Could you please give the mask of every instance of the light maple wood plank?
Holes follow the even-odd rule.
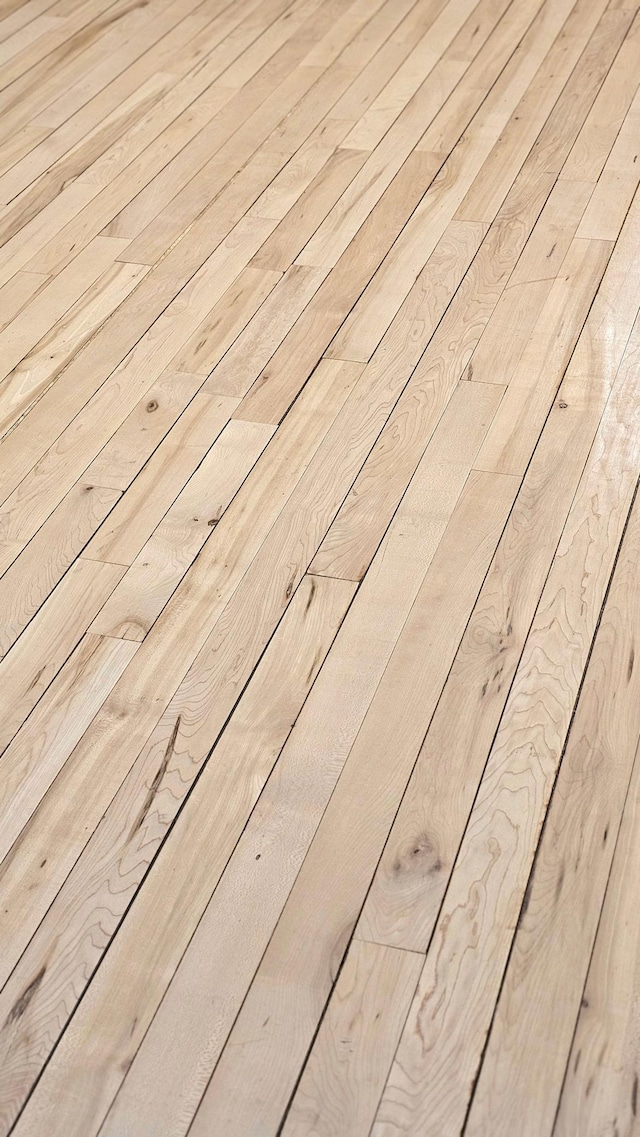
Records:
[[[188,872],[175,891],[174,935],[146,939],[171,950],[173,966],[164,962],[157,968],[136,953],[142,968],[136,976],[130,971],[131,958],[125,952],[129,975],[122,1005],[108,996],[116,1049],[124,1045],[127,1053],[114,1063],[106,1052],[93,1068],[101,1072],[78,1110],[62,1087],[60,1132],[96,1133],[135,1053],[139,1041],[197,922],[196,913],[206,905],[216,876],[220,874],[249,811],[269,773],[353,595],[354,585],[306,576],[297,593],[229,728],[216,747],[215,754],[178,824],[182,850],[180,875],[188,866]],[[162,807],[162,797],[153,792],[142,815],[130,801],[139,868],[153,843],[154,818]],[[154,1127],[159,1133],[170,1125],[185,1133],[190,1119],[189,1107],[182,1111],[175,1100],[168,1106],[157,1095],[154,1102]],[[11,1059],[6,1070],[14,1102],[24,1079],[24,1057],[19,1036],[11,1045],[12,1023],[5,1037],[11,1048]],[[140,1001],[140,1018],[136,1016],[137,1030],[127,1038],[121,1034],[120,1015],[130,1016],[134,998]],[[124,894],[119,890],[121,900],[110,906],[112,925],[124,911]],[[59,957],[62,968],[55,985],[72,995],[65,977],[64,952]],[[211,794],[227,803],[223,815],[217,817],[211,810]],[[151,875],[144,895],[154,910],[156,885]],[[135,921],[147,919],[146,902],[136,909]],[[108,966],[122,967],[122,957],[108,954]],[[122,930],[137,939],[137,928],[130,924]],[[209,834],[204,858],[201,840],[204,830]],[[19,1124],[30,1126],[29,1115],[24,1112]],[[100,998],[98,987],[92,987],[91,1000]],[[89,1003],[85,1003],[83,1017],[88,1026]],[[94,1039],[100,1048],[106,1032]],[[289,678],[285,685],[279,681],[284,671]],[[105,898],[111,889],[105,878]],[[159,878],[165,888],[162,864]],[[107,1025],[100,1006],[99,1018]],[[98,921],[105,921],[96,908]],[[196,861],[191,860],[192,845]],[[121,1105],[126,1109],[126,1094]]]
[[[623,813],[638,711],[634,638],[638,435],[638,3],[629,0],[93,0],[0,0],[0,616],[0,896],[0,1137],[281,1133],[512,1133],[635,1131],[636,1081],[635,929],[624,872],[633,868],[634,781]]]
[[[524,350],[566,256],[593,188],[591,183],[558,180],[552,190],[471,358],[467,370],[467,378],[508,385],[519,364]]]
[[[137,556],[89,629],[94,632],[134,640],[142,640],[178,585],[272,436],[274,427],[234,420],[224,428]],[[134,497],[134,504],[139,507],[139,499]]]
[[[419,593],[330,801],[324,799],[322,819],[270,941],[260,938],[253,951],[264,955],[192,1125],[193,1136],[221,1129],[239,1135],[260,1124],[273,1132],[292,1092],[346,947],[352,922],[360,906],[395,807],[396,794],[407,778],[422,737],[513,497],[515,479],[508,476],[477,474],[472,478],[425,577]],[[451,579],[450,545],[461,547],[465,550],[455,559],[460,571],[454,585]],[[356,794],[361,806],[357,817],[345,806]],[[342,869],[338,878],[330,869],[338,857]],[[296,855],[296,870],[306,849],[304,845]],[[392,764],[385,760],[390,746],[395,756]],[[448,588],[443,590],[441,572],[446,571]],[[282,877],[285,864],[279,863],[277,870]],[[268,1017],[268,1032],[262,1027]]]
[[[5,655],[116,503],[121,496],[118,490],[78,483],[64,498],[59,508],[28,543],[0,579],[0,655]]]
[[[112,263],[86,291],[33,347],[8,374],[5,381],[0,384],[0,397],[1,431],[5,433],[16,425],[32,408],[38,400],[55,382],[75,356],[136,287],[148,271],[146,266],[128,265]]]
[[[590,1137],[619,1125],[620,1131],[632,1133],[637,1124],[636,1086],[637,1068],[638,949],[640,938],[637,919],[638,913],[632,891],[637,874],[640,843],[638,839],[639,767],[637,755],[628,794],[590,967],[581,1003],[554,1130],[558,1137],[568,1137],[578,1133]]]
[[[570,247],[510,380],[507,392],[477,459],[477,468],[523,475],[533,450],[532,441],[541,431],[600,283],[611,253],[612,245],[607,242],[595,242],[576,237]]]
[[[478,1067],[536,847],[595,628],[635,488],[640,435],[624,426],[629,397],[629,372],[625,369],[600,429],[554,560],[513,682],[434,930],[420,983],[378,1113],[373,1133],[410,1131],[415,1125],[433,1133],[457,1133],[462,1123]],[[570,368],[566,383],[566,410],[583,385]],[[487,900],[477,918],[468,919],[480,889]],[[631,226],[619,256],[623,261],[634,245]]]
[[[401,302],[433,248],[449,218],[456,217],[491,224],[595,26],[603,6],[578,4],[571,11],[558,9],[550,26],[536,19],[436,177],[390,253],[376,273],[351,314],[346,339],[349,357],[368,359],[380,339],[380,331]],[[569,11],[562,37],[553,37]]]
[[[1,684],[0,706],[2,713],[2,751],[46,690],[123,574],[122,566],[103,565],[80,558],[76,561],[7,656],[0,664]]]
[[[127,565],[131,565],[167,511],[221,434],[237,404],[237,400],[204,394],[199,391],[122,498],[119,505],[86,548],[86,555],[92,559]]]
[[[184,347],[171,362],[172,369],[206,377],[225,354],[259,309],[282,276],[282,272],[254,267],[250,264],[239,276],[212,311],[204,320]]]
[[[475,793],[561,533],[565,517],[574,518],[590,506],[585,490],[607,447],[604,431],[614,436],[620,420],[620,401],[607,405],[609,390],[598,374],[567,379],[537,445],[519,497],[471,619],[397,817],[356,934],[373,941],[425,951],[429,943]],[[451,776],[444,785],[439,775],[438,756],[446,750]],[[581,494],[572,507],[572,500],[589,457]],[[588,457],[594,436],[598,443]]]
[[[245,330],[214,369],[207,381],[206,389],[240,398],[245,395],[267,365],[287,333],[316,293],[326,276],[326,270],[294,264],[284,274],[268,298],[249,322]]]
[[[368,1135],[378,1102],[380,1087],[389,1069],[404,1021],[404,1011],[413,994],[421,966],[421,955],[354,939],[349,949],[299,1085],[291,1103],[282,1132],[287,1137],[315,1134],[319,1137],[338,1137],[346,1132],[355,1137]]]
[[[552,169],[559,170],[581,126],[590,104],[577,101],[574,77],[588,79],[590,98],[595,98],[629,20],[623,15],[622,22],[601,20],[574,73],[495,220],[452,303],[405,388],[342,509],[314,566],[314,572],[337,571],[349,578],[358,578],[364,570],[418,458],[429,425],[436,422],[456,382],[470,361],[473,375],[472,354],[500,299],[524,245],[553,186]],[[535,262],[548,235],[547,225],[553,225],[553,210],[540,218],[540,227],[531,244]],[[372,517],[378,518],[378,528],[372,527]]]
[[[298,499],[316,489],[312,475],[302,478],[355,384],[359,365],[328,363],[323,369],[325,382],[301,400],[283,428],[279,430],[134,658],[75,752],[73,765],[67,764],[29,826],[28,835],[7,867],[3,881],[3,901],[15,915],[3,927],[2,967],[6,978],[87,841],[87,828],[94,829],[128,773],[144,799],[145,772],[150,764],[155,774],[182,710],[167,710],[177,692],[190,706],[190,684],[182,684],[197,656],[206,663],[209,647],[219,638],[225,639],[224,611],[232,599],[244,617],[242,631],[256,647],[256,655],[238,656],[237,640],[212,677],[216,697],[212,708],[221,729],[236,699],[239,661],[245,666],[247,679],[254,665],[292,593],[286,593],[292,570],[286,559],[289,548],[280,540],[284,530],[297,553],[297,572],[305,572],[310,553],[299,547],[300,526],[311,546],[322,520],[295,509]],[[250,604],[236,591],[255,559],[254,580],[270,577],[272,606],[268,611],[263,598]],[[191,739],[194,775],[212,746],[206,715],[200,733]],[[256,559],[268,535],[280,555],[285,585],[276,578],[269,556]],[[60,832],[56,862],[47,860],[46,874],[41,865],[40,842],[48,848],[55,830]],[[333,447],[326,459],[330,474],[326,492],[336,493]],[[25,874],[36,873],[33,890],[24,889]],[[262,615],[262,624],[254,626],[252,615],[257,605]],[[38,912],[35,891],[41,894],[43,905]],[[288,514],[282,509],[293,494]],[[71,802],[83,802],[81,813]],[[290,531],[291,515],[298,521]],[[112,746],[114,734],[121,740]],[[68,814],[62,820],[61,805]]]
[[[640,526],[637,505],[631,513],[598,630],[534,864],[465,1131],[470,1134],[512,1132],[516,1119],[524,1134],[552,1134],[559,1097],[621,821],[640,732],[640,702],[633,658],[640,628],[640,593],[635,584],[640,547]],[[553,1034],[554,1047],[544,1045]]]
[[[29,302],[32,298],[47,282],[49,278],[41,274],[18,272],[0,290],[0,301],[2,305],[2,316],[0,320],[0,330],[4,330]]]
[[[46,792],[137,650],[135,643],[87,634],[81,640],[29,717],[0,758],[0,770],[2,835],[0,846],[0,862],[6,856]],[[74,603],[78,601],[78,593],[74,590]],[[80,558],[75,565],[83,565]]]
[[[616,240],[619,233],[640,180],[637,169],[638,155],[636,142],[640,125],[640,97],[636,96],[630,108],[602,172],[578,230],[578,236]]]

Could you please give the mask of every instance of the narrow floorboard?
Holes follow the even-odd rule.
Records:
[[[634,1137],[638,1122],[638,908],[632,889],[639,861],[640,615],[640,12],[626,0],[0,0],[0,1137],[399,1137],[511,1137]]]

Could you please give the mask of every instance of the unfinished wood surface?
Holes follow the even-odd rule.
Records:
[[[637,867],[640,400],[640,14],[627,0],[0,0],[0,1137],[400,1137],[633,1135],[637,1121],[637,966],[640,937],[631,877]]]

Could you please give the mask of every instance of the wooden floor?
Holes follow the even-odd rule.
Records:
[[[640,1133],[640,663],[640,10],[629,0],[0,0],[0,980],[0,1136],[47,1137],[624,1137]]]

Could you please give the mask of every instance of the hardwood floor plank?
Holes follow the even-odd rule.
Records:
[[[631,1133],[635,1125],[635,1081],[637,1069],[637,953],[638,949],[637,910],[631,895],[638,858],[638,771],[637,754],[616,847],[614,859],[586,984],[582,998],[554,1130],[561,1137],[578,1132],[590,1137],[617,1124]]]
[[[4,859],[80,739],[137,650],[137,645],[131,642],[86,634],[81,640],[0,759],[0,781],[2,790],[0,859]]]
[[[636,833],[638,471],[640,9],[631,0],[0,0],[0,1137],[231,1137],[510,1134],[518,1126],[531,1137],[636,1133],[635,974],[638,926],[630,882]]]
[[[295,717],[315,677],[356,587],[350,583],[306,577],[297,591],[280,628],[246,692],[239,711],[215,749],[216,760],[209,764],[182,818],[189,822],[179,821],[181,856],[180,884],[174,875],[173,935],[147,938],[147,943],[170,948],[173,961],[155,968],[135,953],[143,969],[134,977],[127,952],[128,981],[122,989],[123,1003],[116,1003],[109,993],[115,1048],[126,1048],[114,1063],[114,1052],[93,1066],[98,1075],[82,1102],[74,1103],[61,1085],[59,1133],[95,1133],[100,1126],[169,979],[195,927],[194,914],[207,903],[215,876],[221,872],[260,787],[266,780]],[[4,1034],[12,1053],[7,1072],[12,1090],[10,1099],[3,1093],[4,1118],[15,1112],[21,1087],[26,1089],[24,1044],[28,1042],[19,1029],[13,1041]],[[153,840],[154,817],[162,804],[162,795],[155,795],[141,816],[132,801],[135,843],[140,847],[138,861]],[[158,1133],[172,1118],[182,1131],[189,1121],[189,1113],[175,1116],[176,1102],[170,1102],[170,1112],[157,1094],[154,1105]],[[133,1034],[121,1035],[121,1015],[130,1016],[134,998],[140,1001],[140,1013]],[[228,802],[224,828],[210,808],[210,793]],[[65,973],[65,949],[58,955],[61,969],[55,986],[72,996]],[[38,1101],[32,1095],[30,1109],[22,1114],[19,1127],[30,1127],[29,1112],[37,1123]],[[76,1031],[84,1021],[91,1037],[90,1005],[85,999],[81,1019],[74,1020]],[[111,924],[124,913],[122,885],[111,913]],[[156,886],[152,875],[144,894],[154,911]],[[107,966],[122,967],[119,951],[107,956]],[[135,921],[148,919],[145,902],[136,908]],[[137,928],[125,924],[125,939],[132,933],[137,941]],[[208,832],[205,858],[200,842],[204,831]],[[99,985],[92,986],[90,1002],[99,997]],[[55,1060],[44,1077],[55,1077]],[[196,859],[193,863],[189,852],[195,843]],[[283,672],[289,677],[285,685],[278,681]],[[73,950],[73,936],[69,937],[67,950]],[[105,899],[111,890],[105,878]],[[182,869],[188,866],[188,873],[182,882]],[[159,865],[163,891],[166,882]],[[71,1035],[66,1035],[64,1046],[71,1042]],[[80,1052],[77,1057],[84,1067],[84,1058]],[[105,918],[95,911],[101,925]],[[118,948],[126,941],[119,935]],[[106,837],[102,831],[98,844]]]
[[[273,427],[235,420],[226,426],[166,513],[92,624],[90,631],[131,640],[142,640],[169,599],[274,433]],[[139,498],[135,503],[139,509]]]
[[[418,954],[354,940],[349,949],[315,1043],[289,1110],[282,1133],[289,1136],[313,1133],[321,1137],[335,1137],[347,1131],[353,1137],[365,1137],[369,1132],[379,1097],[379,1087],[389,1068],[403,1025],[403,1011],[413,994],[420,970],[421,958]]]
[[[162,717],[203,645],[224,634],[224,624],[217,625],[280,514],[353,387],[358,365],[332,364],[324,367],[325,387],[313,390],[274,438],[197,559],[75,751],[74,762],[66,765],[56,782],[55,793],[47,795],[6,868],[3,880],[3,901],[11,916],[3,928],[2,981],[7,977],[87,841],[87,829],[94,830],[129,771],[144,799],[144,774],[150,762],[155,774],[158,760],[166,751],[165,729],[170,720],[169,737],[176,726],[173,711]],[[228,710],[217,697],[214,708],[221,729],[237,696],[238,654],[232,643],[231,658],[223,662],[212,680],[224,687]],[[61,824],[60,807],[71,807],[76,792],[84,803],[81,814],[73,807],[63,822],[64,837],[54,863],[47,862],[48,872],[43,873],[39,843],[49,848],[52,830]],[[264,626],[253,627],[245,601],[236,599],[236,604],[245,615],[244,630],[249,637],[260,640],[258,657],[263,646]],[[210,750],[211,740],[206,721],[199,737],[190,746],[204,747],[191,766],[193,776]],[[289,567],[282,590],[275,579],[273,600],[277,619],[288,602]],[[255,576],[274,570],[265,554],[254,569]],[[298,512],[298,526],[321,526],[321,519],[308,519]],[[25,874],[36,873],[33,890],[24,889]],[[276,530],[270,544],[287,557]],[[289,528],[289,515],[282,513],[280,530]],[[248,677],[257,658],[244,659]],[[268,626],[270,615],[264,608],[262,621]],[[88,786],[93,790],[93,803],[87,799]],[[311,474],[302,492],[310,492]],[[315,439],[310,438],[310,411]],[[296,546],[297,530],[289,538]],[[37,906],[36,890],[43,903]],[[212,573],[217,583],[212,592]]]
[[[126,490],[179,420],[202,385],[202,380],[200,376],[182,372],[166,371],[135,406],[97,455],[85,473],[88,481],[95,484]],[[209,405],[208,401],[201,401],[201,405]]]
[[[596,625],[636,483],[640,440],[636,430],[625,431],[624,458],[610,440],[621,435],[618,401],[628,398],[623,373],[618,395],[603,422],[548,577],[513,682],[439,914],[416,996],[380,1106],[373,1133],[408,1131],[417,1124],[432,1133],[455,1133],[461,1127],[480,1060],[540,831]],[[560,398],[568,407],[582,386],[570,367]],[[623,262],[636,244],[630,224],[626,242],[618,248]],[[479,889],[488,898],[478,918],[469,919]]]
[[[483,242],[452,303],[408,380],[381,435],[344,505],[314,565],[314,571],[323,572],[325,563],[349,578],[357,578],[366,570],[370,557],[429,438],[429,428],[433,429],[456,383],[470,365],[473,376],[473,353],[498,304],[530,233],[534,256],[553,230],[553,210],[541,213],[538,230],[533,229],[554,182],[549,170],[559,171],[589,108],[582,100],[576,112],[575,87],[570,82],[539,136],[532,151]],[[575,71],[588,74],[593,99],[619,46],[621,32],[619,20],[610,25],[602,19]],[[371,526],[374,515],[378,520],[377,528]],[[547,167],[540,178],[539,165]]]
[[[533,447],[532,443],[541,431],[597,291],[611,253],[612,245],[608,242],[594,242],[581,238],[574,238],[510,380],[507,392],[477,459],[477,468],[523,475],[529,462]]]
[[[3,751],[50,684],[123,574],[122,566],[102,565],[79,558],[73,565],[6,657],[0,662],[2,727],[1,746]]]
[[[258,311],[282,276],[282,272],[256,267],[251,264],[243,270],[227,292],[200,325],[185,346],[171,362],[171,367],[178,371],[185,371],[195,375],[208,376]]]
[[[11,646],[16,640],[121,496],[118,490],[97,487],[84,483],[78,483],[64,498],[59,508],[28,543],[0,579],[0,654],[4,657]]]
[[[86,555],[92,559],[127,565],[132,564],[172,504],[213,446],[228,422],[237,400],[205,394],[199,391],[121,499],[119,508],[111,513],[110,517],[87,546]]]
[[[256,963],[267,948],[191,1127],[195,1136],[220,1129],[240,1135],[259,1123],[270,1132],[275,1131],[303,1063],[348,940],[350,926],[358,910],[394,810],[398,786],[403,786],[444,679],[513,497],[515,479],[505,475],[476,475],[471,481],[421,586],[420,592],[329,803],[310,848],[271,939],[259,942]],[[451,589],[450,543],[464,542],[464,555],[459,559],[460,575]],[[356,819],[345,806],[355,793],[362,807]],[[450,587],[443,591],[441,575],[445,564]],[[393,746],[394,764],[380,760]],[[341,864],[338,878],[329,866]],[[269,1031],[259,1029],[268,1017]],[[324,898],[331,891],[331,904]]]
[[[74,357],[135,288],[148,271],[146,266],[115,264],[112,249],[108,261],[108,267],[103,271],[92,242],[87,251],[96,265],[97,278],[42,338],[37,341],[8,373],[4,382],[0,382],[0,432],[5,433],[16,425],[38,400],[57,380]],[[30,324],[27,334],[31,339],[36,333]],[[6,331],[13,334],[14,324]],[[28,309],[24,318],[31,317]],[[11,357],[7,354],[7,362],[11,363]],[[111,242],[112,238],[98,239]],[[51,284],[57,288],[57,280]]]
[[[465,1131],[471,1135],[491,1131],[497,1134],[511,1132],[516,1117],[524,1133],[551,1134],[609,874],[640,733],[640,701],[633,674],[634,649],[640,629],[640,609],[634,575],[639,555],[640,528],[637,509],[633,507],[607,597],[534,864]],[[532,1047],[543,1057],[534,1064],[525,1060]],[[544,1044],[553,1035],[553,1048]]]

